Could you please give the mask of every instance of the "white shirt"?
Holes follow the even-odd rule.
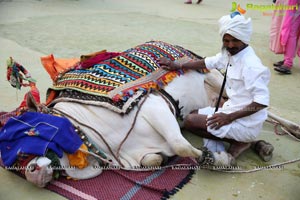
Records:
[[[248,46],[237,54],[233,56],[228,55],[227,51],[223,51],[215,56],[205,58],[205,63],[207,68],[211,69],[215,68],[220,69],[224,68],[228,65],[225,88],[227,95],[230,98],[223,105],[222,112],[227,113],[231,113],[241,109],[253,102],[268,106],[269,104],[269,94],[268,85],[270,78],[270,73],[269,69],[262,64],[260,59],[256,55],[252,47]],[[263,109],[253,114],[236,120],[238,122],[247,127],[262,126],[263,122],[267,119],[267,109]]]

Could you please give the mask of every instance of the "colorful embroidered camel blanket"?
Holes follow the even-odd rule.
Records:
[[[107,60],[98,63],[84,69],[75,69],[62,74],[54,83],[50,90],[60,91],[59,96],[51,103],[56,103],[62,101],[70,101],[88,104],[104,106],[116,112],[124,114],[129,112],[136,103],[148,92],[154,89],[158,89],[167,84],[178,75],[184,71],[168,71],[161,69],[158,63],[158,58],[165,57],[173,61],[182,59],[189,60],[196,59],[195,55],[189,51],[179,46],[175,46],[161,41],[152,41],[137,46],[119,54],[119,55]]]

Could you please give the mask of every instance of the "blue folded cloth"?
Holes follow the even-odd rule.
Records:
[[[11,166],[16,160],[19,154],[28,154],[40,156],[44,156],[49,148],[52,150],[61,158],[63,154],[63,151],[71,154],[76,152],[82,144],[81,140],[70,121],[66,118],[45,114],[34,112],[27,112],[17,117],[11,117],[0,131],[0,148],[1,158],[5,166]]]

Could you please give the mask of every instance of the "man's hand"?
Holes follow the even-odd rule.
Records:
[[[217,130],[224,125],[230,124],[232,121],[229,115],[224,113],[217,113],[215,114],[211,117],[207,118],[207,123],[206,125],[212,129],[216,129]]]
[[[177,70],[181,68],[181,66],[170,60],[164,57],[162,57],[158,59],[158,63],[160,64],[163,69],[168,70]]]

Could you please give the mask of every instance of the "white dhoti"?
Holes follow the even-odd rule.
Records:
[[[243,125],[235,121],[233,121],[233,122],[227,125],[221,126],[218,130],[207,127],[207,131],[213,135],[219,138],[226,138],[241,142],[250,142],[255,141],[255,140],[259,133],[261,129],[261,127],[246,127]],[[220,151],[224,151],[225,149],[224,145],[222,141],[213,140],[209,139],[204,139],[204,146],[206,146],[210,151],[215,152]],[[198,114],[207,115],[207,117],[211,117],[214,114],[215,108],[211,107],[207,107],[198,110]],[[218,112],[222,112],[222,108],[219,108]]]

